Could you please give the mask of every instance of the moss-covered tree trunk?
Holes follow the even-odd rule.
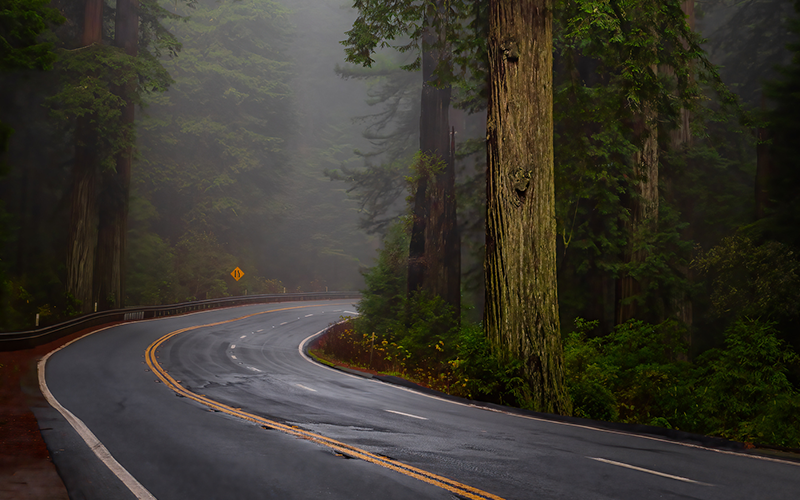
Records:
[[[97,201],[99,159],[97,155],[97,134],[92,125],[91,117],[84,116],[77,119],[75,137],[76,143],[72,179],[72,187],[70,213],[70,223],[67,248],[67,291],[82,303],[82,311],[86,313],[93,311],[93,277],[97,239],[98,212]],[[87,0],[85,7],[84,26],[82,37],[83,46],[102,43],[103,0]]]
[[[485,325],[490,342],[500,354],[521,359],[530,385],[530,402],[536,410],[562,414],[571,413],[571,404],[565,388],[563,352],[560,335],[556,274],[556,234],[553,173],[552,0],[492,0],[490,4],[489,53],[490,85],[487,127],[487,151],[488,159],[485,276],[486,288]]]
[[[454,309],[456,321],[460,315],[460,241],[457,228],[454,161],[451,150],[449,115],[451,86],[437,84],[436,70],[440,64],[449,65],[449,55],[441,35],[435,29],[435,17],[443,15],[444,3],[440,1],[435,5],[430,6],[426,18],[427,27],[423,37],[422,69],[423,75],[423,87],[421,97],[420,136],[420,150],[429,161],[420,171],[414,199],[412,228],[409,249],[408,292],[424,290],[432,295],[441,297]],[[438,168],[429,169],[438,164]]]
[[[128,204],[132,163],[135,110],[133,95],[136,90],[136,81],[131,81],[117,86],[113,91],[125,101],[120,118],[125,145],[115,158],[116,170],[104,172],[99,223],[98,255],[95,273],[95,285],[96,300],[104,309],[124,307],[124,271],[127,235]],[[136,57],[138,53],[139,29],[139,0],[118,0],[115,19],[115,45],[123,50],[129,57]]]

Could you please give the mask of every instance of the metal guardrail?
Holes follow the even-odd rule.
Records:
[[[27,331],[0,333],[0,351],[10,351],[34,348],[84,329],[116,322],[142,320],[176,315],[191,312],[227,307],[265,303],[319,300],[346,299],[357,299],[361,297],[360,292],[317,292],[313,293],[297,293],[253,295],[204,300],[161,306],[148,306],[111,310],[87,314],[58,324]]]

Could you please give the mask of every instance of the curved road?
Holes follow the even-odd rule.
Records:
[[[800,464],[711,450],[665,440],[497,412],[433,397],[379,381],[352,376],[308,361],[297,349],[303,340],[354,309],[351,303],[322,301],[249,306],[125,324],[89,335],[54,353],[46,362],[45,379],[52,396],[86,426],[128,474],[142,486],[139,498],[176,499],[447,499],[462,498],[545,499],[643,499],[656,498],[709,499],[796,499],[800,490]],[[59,413],[35,408],[49,448],[73,499],[137,498],[101,462]]]

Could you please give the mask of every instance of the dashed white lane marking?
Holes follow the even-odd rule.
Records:
[[[706,447],[699,445],[672,441],[664,438],[649,436],[622,431],[603,429],[580,424],[554,421],[532,416],[512,413],[503,410],[454,401],[429,394],[421,393],[413,389],[396,385],[389,384],[385,386],[395,390],[399,390],[419,396],[458,406],[499,413],[512,417],[540,422],[548,425],[572,427],[590,431],[624,436],[630,438],[635,438],[678,446],[713,452],[721,454],[800,467],[800,462],[779,459],[768,457]],[[319,363],[305,353],[305,348],[311,340],[325,333],[327,328],[308,336],[302,341],[298,347],[299,354],[308,362],[320,368],[335,372],[341,377],[348,377],[368,383],[384,384],[376,379],[366,379]]]
[[[352,314],[359,315],[359,313],[358,312],[348,311],[342,311],[347,314]]]
[[[258,333],[265,331],[262,329],[258,330],[255,332]]]
[[[391,410],[386,409],[385,411],[388,412],[405,416],[417,419],[425,420],[429,420],[427,418],[402,412]]]
[[[238,359],[235,355],[231,355],[231,358],[234,359]]]
[[[235,349],[236,345],[235,344],[231,344],[230,348],[233,349]]]
[[[713,484],[706,483],[682,477],[664,473],[631,465],[606,459],[586,456],[586,458],[597,461],[630,469],[651,474],[684,482],[707,486],[713,486]]]
[[[316,390],[305,386],[301,384],[294,384],[299,387],[300,387],[309,391],[316,392],[317,392]]]
[[[241,339],[246,338],[246,335],[243,335],[239,338]]]
[[[330,312],[342,312],[342,310],[333,310]]]
[[[312,314],[308,314],[308,315],[303,316],[305,317],[309,317],[314,315]]]
[[[251,366],[247,366],[247,368],[253,371],[259,372],[263,372],[262,371],[256,368]]]
[[[288,323],[289,322],[284,322],[279,325],[280,326],[282,326]]]

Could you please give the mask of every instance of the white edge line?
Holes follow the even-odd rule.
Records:
[[[397,411],[393,410],[385,409],[386,412],[390,412],[391,413],[405,416],[417,419],[425,420],[429,420],[427,418],[407,413]]]
[[[120,325],[112,325],[89,333],[71,341],[45,355],[38,363],[38,376],[40,390],[50,405],[62,414],[62,415],[83,439],[96,456],[111,470],[139,500],[156,500],[154,496],[143,486],[117,461],[84,423],[58,402],[49,390],[45,377],[45,365],[50,356],[73,343],[87,336]]]
[[[499,413],[514,417],[537,421],[549,424],[580,428],[603,433],[620,435],[648,440],[724,454],[796,466],[800,468],[800,462],[796,462],[758,455],[741,453],[733,451],[718,449],[645,435],[599,428],[581,424],[563,422],[526,415],[522,415],[498,409],[472,404],[463,403],[424,393],[402,386],[384,383],[376,379],[367,379],[350,374],[315,361],[304,352],[304,346],[314,338],[324,333],[327,327],[303,340],[298,347],[301,356],[309,362],[335,372],[342,375],[374,383],[379,383],[397,390],[401,390],[424,397],[460,406]]]
[[[698,481],[682,477],[664,473],[619,462],[606,459],[586,456],[586,458],[597,461],[609,464],[634,470],[651,474],[675,480],[706,486],[715,486],[712,484]]]
[[[360,313],[351,311],[343,311],[344,313],[349,314],[360,315]]]
[[[316,366],[319,366],[337,373],[343,375],[357,379],[362,380],[368,380],[361,377],[341,371],[321,363],[319,363],[314,360],[308,355],[304,351],[305,346],[312,340],[316,337],[324,333],[328,328],[328,326],[322,330],[309,336],[302,341],[298,347],[298,350],[301,356],[306,360]]]

